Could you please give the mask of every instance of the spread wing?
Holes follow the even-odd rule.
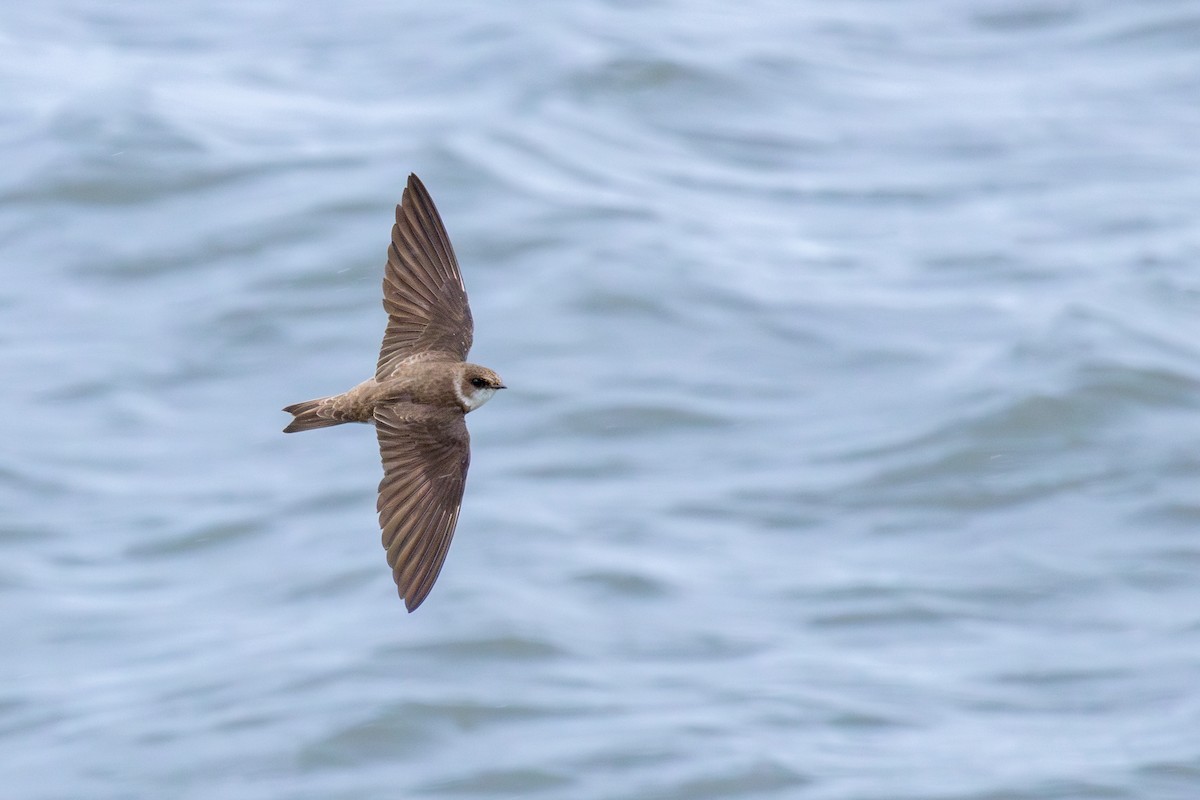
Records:
[[[461,274],[448,236],[433,202],[416,174],[410,176],[396,215],[383,283],[383,304],[389,317],[377,367],[376,379],[388,377],[402,360],[421,353],[449,353],[460,361],[465,360],[473,340],[473,323]]]
[[[409,612],[415,610],[429,593],[441,569],[455,529],[469,464],[469,436],[462,411],[409,404],[399,404],[375,409],[375,418],[384,471],[377,503],[382,533],[382,539],[398,590]]]

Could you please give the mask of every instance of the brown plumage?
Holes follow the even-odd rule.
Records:
[[[384,547],[400,595],[410,613],[424,601],[438,576],[455,530],[470,457],[465,415],[483,404],[505,385],[490,369],[465,362],[473,337],[473,323],[458,264],[438,212],[420,180],[411,174],[396,215],[383,283],[383,303],[389,317],[375,376],[342,394],[295,404],[283,409],[295,416],[284,431],[289,433],[352,422],[375,424],[384,468],[377,502]]]

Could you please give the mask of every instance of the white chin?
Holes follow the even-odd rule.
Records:
[[[468,411],[472,411],[480,407],[490,400],[495,394],[498,389],[492,388],[482,388],[474,391],[470,397],[466,398],[465,404],[467,405]]]

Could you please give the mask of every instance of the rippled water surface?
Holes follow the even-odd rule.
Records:
[[[815,800],[1192,800],[1200,796],[1200,47],[1200,10],[1194,2],[492,3],[79,2],[9,4],[1,11],[0,338],[5,381],[0,464],[0,782],[9,798],[811,798]],[[435,591],[417,614],[405,614],[382,557],[373,506],[380,465],[372,430],[356,425],[284,437],[282,405],[344,389],[371,374],[384,321],[378,295],[389,224],[409,170],[429,185],[459,251],[477,323],[473,359],[501,372],[511,389],[471,418],[473,461],[457,537]]]

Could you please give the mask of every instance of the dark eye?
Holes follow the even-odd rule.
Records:
[[[470,384],[476,388],[484,388],[489,385],[487,380],[479,377],[470,379]]]

